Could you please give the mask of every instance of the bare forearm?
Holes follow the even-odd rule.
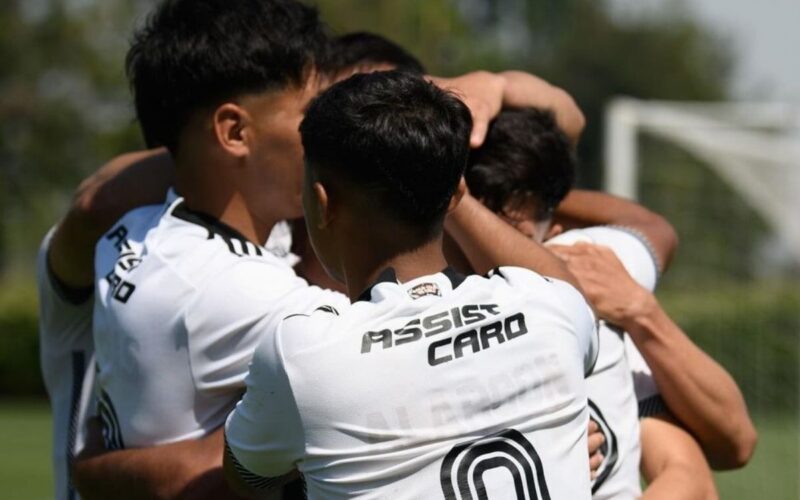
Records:
[[[238,498],[227,488],[222,469],[222,436],[220,430],[202,439],[182,442],[156,447],[112,451],[77,459],[73,469],[73,477],[82,497],[90,500],[112,498],[133,499],[216,499]]]
[[[151,462],[138,458],[134,449],[116,452],[111,452],[88,459],[78,461],[74,467],[73,475],[76,486],[82,497],[87,500],[111,498],[117,498],[127,500],[151,498],[160,499],[173,498],[177,497],[177,492],[163,486],[169,477],[177,477],[181,475],[180,466],[168,463]]]
[[[122,155],[112,160],[84,181],[77,190],[71,207],[54,234],[48,252],[49,263],[56,276],[66,285],[75,288],[91,286],[94,276],[93,261],[95,243],[111,225],[128,211],[139,206],[161,202],[172,180],[173,174],[172,160],[164,150],[153,150]]]
[[[465,195],[456,209],[448,215],[445,224],[446,230],[459,246],[476,272],[482,274],[498,266],[516,266],[531,269],[543,275],[554,277],[566,281],[578,287],[577,281],[567,269],[563,262],[539,244],[523,235],[512,227],[504,222],[470,195]]]
[[[710,500],[718,497],[712,473],[698,444],[687,431],[669,416],[648,417],[641,420],[641,474],[648,484],[642,498],[648,500]]]
[[[584,227],[602,225],[618,225],[628,227],[637,231],[644,235],[651,244],[659,262],[660,271],[664,271],[672,259],[678,244],[678,238],[675,229],[665,218],[634,202],[605,193],[597,191],[573,189],[561,203],[556,211],[555,220],[566,227]]]
[[[573,143],[577,142],[585,126],[585,117],[573,98],[565,91],[531,74],[519,71],[506,71],[499,74],[506,79],[503,107],[535,107],[549,109],[554,113],[557,124]]]
[[[744,399],[736,383],[727,371],[694,344],[653,299],[645,304],[643,312],[622,325],[632,338],[649,365],[662,396],[672,412],[697,438],[712,466],[719,469],[739,468],[748,462],[755,448],[757,433],[750,419]]]
[[[673,466],[665,470],[652,481],[648,485],[641,498],[643,500],[708,500],[718,498],[712,480],[697,475],[694,469],[683,466]]]

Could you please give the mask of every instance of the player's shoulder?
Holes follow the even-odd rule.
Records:
[[[496,282],[501,280],[504,285],[508,287],[513,295],[530,304],[538,307],[547,306],[549,311],[560,311],[567,316],[573,316],[578,312],[588,312],[587,318],[593,323],[595,319],[591,308],[582,293],[571,284],[558,278],[548,277],[526,268],[511,266],[505,266],[494,269],[488,276],[490,280]]]
[[[564,293],[570,294],[575,293],[580,294],[575,287],[565,281],[555,278],[546,276],[527,268],[512,266],[502,266],[496,268],[489,272],[486,276],[493,287],[505,286],[517,291],[521,291],[527,296],[531,296],[552,297],[555,292],[557,294]]]
[[[331,340],[337,338],[336,332],[341,330],[341,325],[347,322],[347,318],[350,307],[339,304],[322,304],[302,312],[295,312],[287,314],[281,319],[276,329],[266,332],[258,349],[273,349],[280,354],[281,358],[291,357],[292,353],[317,346],[323,340]]]
[[[207,280],[232,282],[240,284],[248,290],[254,287],[266,286],[273,289],[293,280],[296,276],[287,264],[261,246],[250,241],[236,230],[218,220],[204,214],[191,211],[184,203],[180,201],[165,212],[159,230],[159,236],[155,239],[154,244],[159,255],[188,280],[199,286],[204,286]]]
[[[109,230],[100,238],[98,246],[98,251],[108,248],[120,250],[120,246],[123,242],[133,240],[141,241],[145,239],[148,234],[159,225],[161,218],[165,212],[165,206],[162,204],[148,205],[135,208],[125,214],[113,224]]]
[[[573,245],[581,242],[604,246],[611,249],[631,276],[641,285],[650,290],[654,289],[657,283],[659,275],[657,257],[652,245],[645,235],[635,229],[622,226],[611,225],[613,226],[599,226],[569,230],[548,240],[545,245]]]

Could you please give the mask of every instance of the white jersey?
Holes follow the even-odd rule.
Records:
[[[276,331],[266,331],[256,353],[247,383],[247,393],[226,422],[226,441],[242,477],[256,488],[295,468],[304,474],[309,498],[453,499],[468,498],[589,499],[590,493],[586,432],[588,417],[584,376],[595,362],[597,343],[595,318],[583,297],[571,286],[522,268],[500,268],[488,277],[471,276],[466,279],[449,270],[400,284],[390,269],[348,309],[327,308],[287,318]]]
[[[37,258],[37,283],[39,302],[40,365],[52,412],[52,431],[53,439],[52,454],[55,488],[55,498],[59,500],[72,500],[78,498],[69,476],[70,462],[83,449],[85,423],[91,405],[94,368],[91,321],[92,317],[93,293],[91,287],[81,292],[65,288],[52,273],[48,265],[47,254],[54,229],[50,230],[43,242]]]
[[[261,330],[252,328],[257,324],[277,323],[291,310],[303,311],[319,301],[348,303],[345,296],[310,286],[296,275],[287,261],[246,240],[241,234],[210,216],[190,211],[182,200],[171,192],[165,205],[143,207],[127,213],[98,243],[96,249],[96,295],[93,324],[97,363],[98,412],[103,422],[105,442],[109,448],[142,447],[200,437],[222,425],[244,389],[244,379]]]
[[[625,334],[625,347],[626,355],[633,379],[634,389],[638,403],[639,419],[669,413],[669,409],[660,394],[651,370],[649,366],[629,335]]]
[[[587,379],[589,401],[593,419],[598,422],[606,440],[601,451],[605,457],[593,485],[593,500],[633,499],[641,496],[639,468],[641,454],[638,399],[648,385],[649,368],[641,357],[633,367],[625,352],[632,350],[638,353],[627,335],[614,326],[601,321],[599,330],[600,340],[600,350],[597,364],[592,374]],[[642,286],[652,291],[655,287],[658,274],[657,266],[647,243],[636,233],[621,227],[595,227],[568,231],[549,240],[546,244],[567,245],[583,242],[609,247],[620,260],[630,275]]]

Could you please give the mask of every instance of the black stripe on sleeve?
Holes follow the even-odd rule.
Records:
[[[657,394],[640,401],[638,405],[639,411],[639,419],[670,413],[668,407],[659,394]]]
[[[280,486],[286,482],[287,476],[268,477],[260,476],[250,471],[243,465],[239,462],[226,440],[225,445],[225,452],[230,459],[238,475],[246,485],[258,491],[264,491],[274,489]]]
[[[74,500],[76,497],[76,491],[74,487],[71,472],[76,450],[75,447],[79,424],[78,420],[86,365],[86,357],[84,351],[73,351],[71,356],[72,366],[72,380],[71,397],[66,455],[68,464],[67,470],[68,478],[68,500]]]
[[[655,267],[657,281],[661,276],[661,272],[662,266],[657,254],[654,246],[644,233],[634,228],[620,225],[609,225],[604,227],[606,227],[621,231],[631,235],[640,241],[649,253]]]

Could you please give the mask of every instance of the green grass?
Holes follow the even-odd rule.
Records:
[[[716,479],[721,499],[794,500],[800,499],[800,416],[766,416],[754,419],[759,433],[759,442],[754,457],[745,469],[738,471],[716,473]]]
[[[50,410],[46,402],[12,402],[0,401],[0,483],[2,490],[0,497],[9,500],[36,500],[53,498],[53,490],[50,454],[51,444]]]
[[[53,491],[50,464],[50,441],[51,437],[49,408],[45,402],[20,402],[0,401],[0,483],[3,491],[1,497],[5,500],[34,500],[52,498]],[[759,445],[751,464],[741,471],[718,473],[717,478],[721,498],[725,500],[796,500],[800,497],[800,423],[796,416],[772,416],[755,419],[760,435]]]

